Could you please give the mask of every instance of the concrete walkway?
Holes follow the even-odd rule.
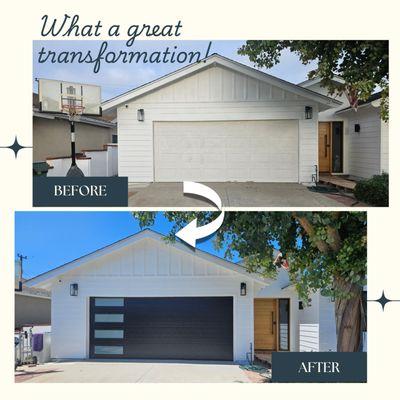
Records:
[[[54,362],[32,367],[24,366],[18,368],[15,377],[16,383],[24,382],[31,383],[154,383],[246,383],[251,381],[239,366],[231,363],[205,362],[180,362],[154,361],[150,362],[140,361],[72,361],[70,362]]]
[[[255,183],[251,182],[247,183],[228,182],[224,183],[204,183],[208,186],[214,189],[220,196],[225,207],[343,207],[343,204],[323,194],[312,192],[308,190],[306,186],[294,183]],[[130,185],[129,190],[129,206],[140,207],[212,207],[206,201],[196,198],[184,196],[182,191],[183,187],[182,183],[153,183],[146,185]]]

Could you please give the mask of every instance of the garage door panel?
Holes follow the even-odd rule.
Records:
[[[233,297],[177,297],[175,298],[125,298],[123,310],[123,323],[117,324],[113,323],[112,328],[108,327],[106,323],[96,323],[94,316],[100,312],[107,313],[107,310],[101,310],[95,305],[94,298],[90,298],[90,356],[96,358],[126,358],[171,359],[233,360]],[[102,330],[103,334],[98,335],[98,330]],[[114,309],[109,313],[116,313]]]
[[[154,126],[154,147],[155,181],[170,182],[178,182],[186,180],[217,182],[221,181],[298,182],[298,121],[292,120],[283,121],[248,121],[192,122],[156,122]]]

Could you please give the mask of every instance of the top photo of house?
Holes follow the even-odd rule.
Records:
[[[347,207],[388,206],[389,141],[388,120],[389,87],[388,78],[388,41],[245,41],[183,42],[146,41],[135,43],[135,52],[177,45],[192,57],[185,57],[185,62],[153,63],[143,58],[135,63],[105,63],[97,74],[86,64],[40,64],[34,57],[33,114],[33,175],[66,176],[73,163],[83,176],[113,176],[128,177],[129,207],[196,207],[209,205],[199,199],[183,196],[182,181],[204,182],[218,193],[224,207]],[[83,101],[87,84],[99,87],[99,115],[85,115],[84,105],[74,124],[74,154],[71,153],[71,136],[65,109],[60,99],[59,112],[47,112],[43,105],[45,82],[55,81],[65,93],[72,81],[80,89]],[[44,47],[67,51],[96,48],[96,41],[35,41],[34,55]],[[127,51],[124,41],[113,41],[113,51]],[[205,53],[193,51],[204,47]]]

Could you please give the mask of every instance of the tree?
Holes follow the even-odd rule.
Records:
[[[299,296],[304,299],[308,299],[310,293],[320,290],[322,295],[334,297],[338,351],[358,351],[360,346],[362,309],[362,288],[365,283],[367,251],[367,221],[365,212],[227,212],[223,224],[214,237],[215,249],[225,249],[225,257],[230,258],[237,254],[242,260],[249,272],[256,272],[267,277],[274,277],[277,273],[277,268],[273,264],[273,250],[277,245],[289,263],[289,277],[296,286]],[[175,233],[197,216],[199,225],[207,224],[215,218],[215,212],[164,212],[164,216],[173,223],[167,240],[175,240]],[[141,228],[155,224],[156,212],[134,212],[133,216],[139,221]]]
[[[299,56],[301,62],[306,65],[313,61],[317,61],[317,67],[308,74],[309,79],[316,77],[322,78],[322,85],[326,87],[330,96],[334,93],[345,94],[354,101],[355,108],[359,100],[366,101],[377,87],[382,90],[381,107],[381,116],[383,120],[387,121],[389,117],[388,103],[389,87],[389,50],[388,41],[382,40],[344,40],[340,41],[332,40],[274,40],[266,41],[250,40],[237,51],[242,55],[247,55],[256,66],[270,68],[278,63],[283,50],[287,49]],[[332,78],[336,75],[343,79],[344,83],[333,82]]]

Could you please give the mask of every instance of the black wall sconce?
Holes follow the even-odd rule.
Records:
[[[141,122],[145,121],[144,120],[144,109],[138,109],[137,112],[137,120]]]
[[[298,306],[299,310],[303,310],[304,308],[303,301],[299,301],[299,305]]]
[[[305,106],[305,119],[312,119],[313,117],[313,110],[311,106]]]
[[[247,292],[247,287],[246,283],[242,282],[240,285],[240,295],[242,296],[246,296]]]
[[[70,284],[70,296],[78,296],[78,284],[76,283],[72,283],[74,284]]]
[[[355,124],[354,126],[354,130],[356,133],[360,133],[360,124]]]

